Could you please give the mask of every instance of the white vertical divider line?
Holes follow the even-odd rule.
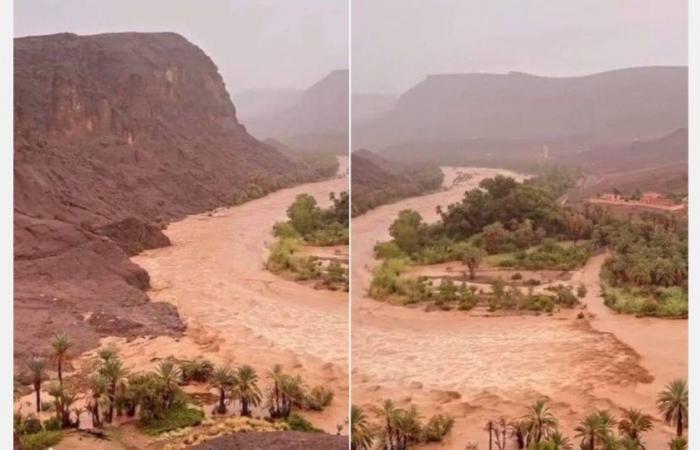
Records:
[[[700,407],[700,398],[697,394],[697,378],[700,374],[696,349],[700,338],[700,310],[693,302],[697,300],[695,293],[699,291],[700,275],[696,264],[699,260],[700,248],[698,236],[700,232],[700,218],[698,211],[700,205],[696,196],[700,194],[700,185],[698,165],[700,161],[696,153],[698,149],[698,120],[700,116],[698,112],[698,86],[700,69],[697,68],[700,61],[698,53],[700,49],[697,43],[700,38],[700,34],[697,30],[699,9],[697,1],[688,1],[688,97],[689,102],[688,121],[688,164],[688,215],[689,223],[688,230],[689,250],[688,254],[689,286],[688,355],[688,365],[689,409],[695,413],[690,414],[689,431],[689,448],[699,448],[700,438],[696,437],[700,430],[698,423],[697,411]]]
[[[348,412],[347,416],[348,424],[348,449],[351,449],[351,414],[353,401],[352,400],[352,271],[352,262],[353,258],[352,251],[352,160],[351,156],[352,148],[352,0],[347,0],[348,12],[348,138],[347,142],[348,146],[348,194],[349,198],[348,207],[349,226],[348,253],[348,357]]]

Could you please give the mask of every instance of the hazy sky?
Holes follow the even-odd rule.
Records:
[[[281,87],[305,88],[322,78],[332,70],[348,68],[348,0],[69,0],[20,0],[15,2],[14,35],[19,36],[46,34],[69,31],[81,34],[126,31],[173,31],[181,34],[200,47],[214,60],[226,82],[229,92],[260,88]]]
[[[463,72],[497,72],[520,71],[544,75],[577,75],[631,66],[654,65],[687,65],[687,0],[353,0],[352,7],[353,47],[353,92],[402,92],[432,73]]]

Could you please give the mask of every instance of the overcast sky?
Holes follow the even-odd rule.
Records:
[[[352,0],[353,47],[353,92],[402,92],[421,80],[428,74],[454,72],[497,72],[520,71],[543,75],[569,75],[584,74],[625,67],[649,65],[687,65],[687,0]]]
[[[229,92],[263,88],[306,88],[322,78],[331,71],[348,67],[348,0],[70,0],[20,0],[15,2],[14,35],[19,36],[47,34],[67,31],[82,34],[127,31],[173,31],[181,34],[200,47],[214,60],[226,82]]]

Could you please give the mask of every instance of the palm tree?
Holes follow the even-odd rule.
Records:
[[[273,381],[274,385],[271,393],[270,406],[270,413],[271,417],[279,417],[281,414],[281,385],[283,381],[284,375],[281,365],[277,364],[268,372],[268,377]]]
[[[56,416],[61,422],[62,428],[69,428],[72,424],[70,418],[71,407],[76,400],[77,397],[75,393],[70,392],[65,389],[63,385],[59,382],[51,386],[48,394],[54,397],[54,401]]]
[[[657,401],[657,405],[666,423],[670,425],[675,423],[677,437],[682,437],[684,426],[687,426],[688,410],[688,389],[686,380],[682,379],[676,379],[667,385],[665,389],[658,396]]]
[[[626,436],[635,441],[641,444],[641,434],[650,430],[653,428],[651,416],[642,412],[642,411],[633,408],[623,410],[623,417],[618,424],[618,429],[623,436]]]
[[[524,450],[527,444],[528,432],[528,425],[527,421],[522,419],[516,420],[510,422],[509,426],[510,430],[510,437],[516,441],[517,447],[520,450]]]
[[[36,412],[39,413],[41,412],[41,386],[45,375],[44,371],[45,367],[45,359],[38,357],[34,357],[29,361],[28,365],[32,378],[32,383],[35,391],[36,397]]]
[[[614,418],[606,411],[597,411],[585,417],[579,425],[575,428],[576,436],[581,438],[581,446],[582,450],[596,450],[596,442],[605,442],[609,437],[611,433],[611,429],[615,423]]]
[[[172,360],[168,359],[161,362],[154,373],[155,378],[162,384],[166,394],[165,404],[167,409],[171,407],[175,396],[175,393],[182,379],[182,373],[180,369]]]
[[[532,437],[532,442],[538,443],[545,437],[546,437],[550,430],[556,428],[558,422],[554,416],[551,413],[544,400],[538,400],[537,402],[529,407],[527,413],[523,418],[526,422],[529,435]]]
[[[687,445],[687,440],[686,438],[681,436],[682,437],[676,437],[672,439],[669,443],[669,450],[687,450],[688,446]]]
[[[360,406],[352,405],[351,410],[351,450],[367,450],[371,448],[373,439],[373,435],[368,422],[367,417]]]
[[[422,428],[420,421],[421,417],[415,405],[412,405],[408,410],[398,409],[395,417],[394,424],[397,436],[396,449],[399,450],[403,450],[407,449],[409,443],[415,441],[419,438]]]
[[[241,416],[251,416],[250,406],[257,406],[260,404],[262,396],[261,392],[257,385],[258,376],[254,369],[248,365],[239,366],[235,376],[235,384],[233,390],[233,396],[241,401]]]
[[[293,376],[285,374],[282,379],[282,383],[280,388],[282,399],[282,416],[286,418],[290,415],[294,405],[300,405],[303,399],[304,395],[303,381],[299,375]]]
[[[225,402],[226,398],[225,392],[236,382],[234,376],[229,367],[217,367],[212,375],[211,383],[219,392],[219,404],[216,410],[216,414],[225,414],[227,410]]]
[[[90,391],[91,393],[87,403],[87,409],[90,411],[92,419],[93,427],[98,428],[102,426],[100,411],[100,400],[105,393],[107,388],[107,381],[100,374],[94,374],[90,379]]]
[[[63,333],[56,335],[51,343],[53,350],[53,359],[56,363],[59,383],[62,387],[63,384],[63,365],[68,360],[69,356],[68,352],[73,345],[73,343],[67,335]]]
[[[105,359],[98,372],[105,380],[107,388],[108,410],[106,421],[108,423],[112,423],[114,416],[114,412],[116,397],[118,386],[124,383],[129,372],[123,367],[123,362],[116,356]]]
[[[99,350],[97,354],[101,361],[103,363],[111,359],[114,359],[118,357],[118,354],[115,348],[110,346]]]
[[[375,408],[374,411],[378,418],[384,422],[384,426],[385,438],[390,449],[394,449],[394,436],[395,432],[394,427],[398,412],[392,400],[386,399],[380,408]]]
[[[557,429],[548,435],[545,442],[547,443],[552,450],[572,450],[573,446],[569,439],[561,434]]]

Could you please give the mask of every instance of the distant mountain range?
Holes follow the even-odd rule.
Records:
[[[402,95],[391,110],[371,123],[353,130],[353,148],[377,149],[407,145],[419,142],[527,142],[539,147],[548,143],[560,143],[596,145],[629,142],[654,138],[687,126],[688,76],[686,67],[642,67],[617,70],[590,75],[571,77],[546,77],[514,72],[506,74],[459,74],[431,75]]]
[[[284,101],[281,95],[276,97],[271,109],[265,114],[260,107],[258,117],[251,117],[242,121],[250,133],[260,139],[273,138],[291,147],[316,151],[328,150],[337,153],[347,153],[348,130],[349,88],[348,70],[335,70],[309,88],[301,93],[287,106],[279,107]],[[291,100],[294,95],[290,94],[286,99]]]

